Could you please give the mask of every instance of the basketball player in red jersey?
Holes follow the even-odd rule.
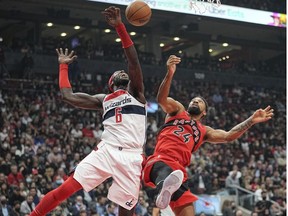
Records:
[[[144,90],[142,72],[135,47],[121,20],[120,9],[112,6],[106,9],[103,13],[107,22],[115,29],[121,39],[125,54],[128,61],[128,74],[123,71],[116,71],[111,77],[108,84],[111,94],[102,94],[90,95],[83,93],[73,93],[68,77],[68,64],[72,62],[76,57],[73,52],[69,53],[68,49],[62,50],[57,50],[60,67],[59,78],[59,84],[64,101],[76,107],[85,109],[98,110],[103,110],[103,121],[104,129],[100,142],[95,149],[78,164],[73,174],[60,186],[47,194],[36,207],[31,216],[44,216],[64,200],[77,191],[81,189],[89,191],[96,187],[108,178],[113,177],[113,182],[108,193],[108,199],[119,205],[119,216],[132,216],[138,199],[141,182],[141,176],[143,157],[143,146],[145,142],[146,132],[146,100],[144,96]]]
[[[148,157],[143,171],[143,177],[144,183],[148,186],[156,188],[159,192],[156,201],[156,205],[161,209],[165,209],[169,204],[176,216],[194,216],[194,208],[192,203],[198,199],[188,189],[186,181],[187,179],[187,173],[184,168],[190,164],[191,154],[197,150],[203,142],[218,143],[223,143],[230,142],[238,138],[253,125],[257,123],[264,122],[272,118],[273,114],[273,110],[269,106],[264,109],[258,109],[246,120],[232,128],[230,131],[226,131],[218,129],[216,130],[212,128],[201,124],[201,119],[207,114],[208,105],[205,99],[199,96],[192,99],[187,109],[179,102],[170,97],[168,97],[173,76],[176,70],[176,65],[180,63],[181,58],[171,55],[167,62],[167,73],[159,88],[158,92],[157,99],[163,111],[167,113],[164,125],[160,128],[157,139],[157,143],[155,149],[154,154]]]

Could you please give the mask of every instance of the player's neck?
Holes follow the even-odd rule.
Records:
[[[202,120],[201,119],[201,115],[190,115],[191,120],[198,121]]]

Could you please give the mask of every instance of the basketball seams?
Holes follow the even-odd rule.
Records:
[[[147,4],[142,5],[141,7],[139,7],[137,10],[134,11],[130,16],[128,16],[128,19],[131,19],[138,11],[142,10],[143,8],[145,8],[145,7],[149,7],[149,6],[147,6]],[[145,16],[147,16],[146,14]],[[128,14],[129,15],[129,14]]]
[[[133,21],[141,20],[147,18],[149,18],[151,15],[150,11],[148,14],[140,18],[137,18],[130,21],[134,22]],[[147,19],[147,21],[148,21],[148,20]]]
[[[149,21],[151,17],[152,13],[151,9],[149,5],[143,1],[135,0],[129,4],[125,11],[125,15],[127,20],[131,24],[135,26],[142,26],[149,22]]]

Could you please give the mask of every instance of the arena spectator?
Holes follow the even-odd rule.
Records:
[[[81,196],[77,196],[75,200],[75,203],[72,208],[72,212],[73,212],[72,214],[76,216],[79,215],[80,215],[80,214],[83,209],[86,213],[87,209],[87,207],[83,202],[83,197]]]
[[[231,201],[229,200],[224,200],[224,202],[223,202],[221,211],[223,215],[224,216],[229,216],[233,215],[233,212],[231,206]]]
[[[32,211],[33,210],[35,209],[35,203],[33,201],[33,196],[30,194],[28,194],[26,198],[26,200],[24,200],[21,204],[20,209],[20,213],[26,215],[26,214],[30,214]]]
[[[16,214],[12,208],[7,202],[7,198],[3,195],[1,195],[0,198],[0,215],[7,216],[16,216]]]
[[[10,166],[11,173],[9,174],[7,178],[7,182],[9,186],[19,186],[20,182],[23,181],[24,181],[24,177],[22,173],[20,172],[22,171],[18,171],[18,168],[16,164],[14,164]]]

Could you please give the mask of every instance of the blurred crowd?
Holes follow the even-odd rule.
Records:
[[[37,46],[33,43],[29,43],[25,40],[18,38],[14,38],[12,44],[0,46],[0,77],[15,77],[28,79],[33,78],[34,61],[33,56],[38,54],[51,55],[55,56],[55,47],[66,47],[75,51],[79,58],[95,60],[106,61],[122,62],[125,57],[120,44],[109,44],[97,45],[90,40],[78,38],[77,46],[73,47],[69,41],[61,40],[54,38],[43,38],[43,42],[41,46]],[[260,61],[249,62],[245,60],[233,60],[233,58],[220,61],[215,57],[205,57],[197,53],[191,56],[184,52],[178,55],[181,59],[181,64],[178,64],[180,68],[201,70],[206,71],[234,74],[250,74],[262,76],[285,77],[286,71],[285,69],[286,65],[286,54],[279,55],[271,59]],[[138,49],[138,54],[141,64],[146,65],[164,65],[170,54],[163,53],[161,59],[157,59],[154,54],[140,51]],[[21,53],[24,55],[18,65],[12,66],[18,68],[18,75],[14,74],[9,74],[6,63],[5,52],[10,52]]]
[[[46,193],[62,184],[78,162],[88,154],[98,143],[102,133],[101,112],[76,109],[62,102],[57,80],[47,81],[22,81],[2,80],[0,95],[0,189],[1,198],[0,211],[6,209],[9,215],[28,215]],[[187,169],[189,174],[189,187],[196,195],[207,194],[215,194],[224,189],[233,191],[233,185],[240,186],[256,194],[253,208],[257,208],[257,202],[263,200],[262,192],[266,192],[267,199],[277,202],[281,206],[286,208],[286,136],[285,132],[286,118],[286,99],[282,89],[268,89],[234,85],[224,86],[219,83],[212,83],[198,82],[191,80],[174,80],[171,87],[171,96],[183,103],[188,105],[190,99],[197,95],[201,95],[207,99],[209,104],[209,114],[203,123],[215,128],[220,128],[228,130],[251,115],[254,110],[271,105],[275,110],[275,117],[267,123],[254,126],[242,137],[233,143],[216,145],[205,144],[194,154],[190,165]],[[117,215],[117,205],[108,201],[106,197],[111,180],[110,179],[88,193],[80,191],[56,208],[50,215],[92,215],[96,216]],[[154,150],[157,131],[164,119],[164,113],[159,108],[148,113],[147,136],[145,152],[148,157]],[[150,216],[154,207],[153,197],[154,191],[144,187],[141,191],[136,209],[136,216]],[[108,77],[104,77],[91,85],[82,85],[81,80],[72,84],[74,91],[91,93],[108,92],[106,84]],[[154,77],[145,79],[146,95],[150,105],[154,102],[161,79]]]

